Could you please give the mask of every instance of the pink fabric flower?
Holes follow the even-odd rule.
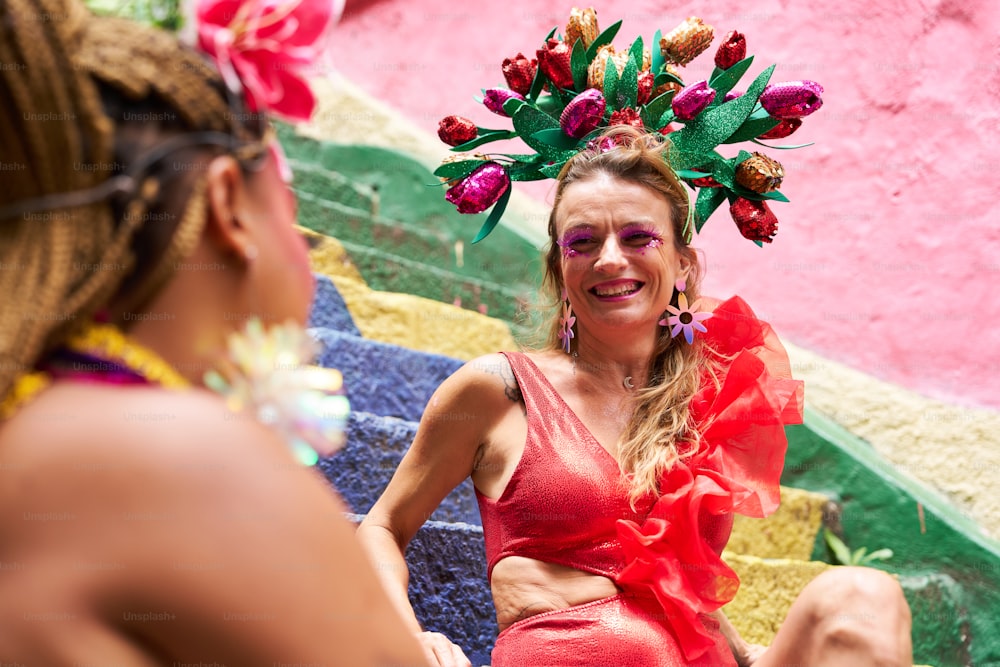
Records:
[[[334,18],[338,15],[344,3],[328,0],[200,0],[197,8],[198,26],[198,46],[215,60],[223,77],[231,88],[244,90],[248,108],[252,111],[265,111],[293,120],[307,120],[313,111],[315,99],[300,71],[311,64],[322,51],[324,38]]]
[[[576,319],[572,312],[565,290],[563,292],[563,302],[561,314],[559,321],[560,328],[558,332],[558,336],[562,344],[562,348],[567,354],[571,354],[571,341],[575,336],[573,329]]]
[[[707,332],[707,328],[701,323],[714,315],[710,312],[698,312],[699,301],[697,301],[689,308],[686,295],[682,291],[678,296],[678,307],[668,305],[667,309],[672,315],[659,321],[660,326],[671,326],[671,337],[676,337],[682,330],[688,344],[693,343],[695,330],[702,332]]]

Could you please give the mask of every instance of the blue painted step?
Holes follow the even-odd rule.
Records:
[[[482,527],[460,523],[447,523],[428,521],[417,533],[411,542],[406,554],[410,575],[409,597],[418,619],[426,630],[442,633],[463,649],[474,666],[489,665],[491,661],[490,655],[498,630],[492,596],[486,578],[486,561]],[[348,516],[353,522],[360,523],[364,516]]]
[[[345,448],[332,457],[320,460],[317,466],[354,512],[367,513],[387,485],[416,432],[417,423],[352,410],[348,426],[348,439]],[[467,479],[448,495],[431,515],[431,520],[482,525],[471,479]]]
[[[319,359],[321,365],[338,369],[343,373],[347,394],[354,410],[419,422],[428,401],[437,387],[464,363],[460,360],[440,355],[421,352],[329,329],[314,329],[313,332],[325,348]]]
[[[338,331],[360,337],[361,333],[357,327],[341,295],[330,278],[321,274],[314,274],[316,281],[316,288],[308,325],[309,327],[322,328]]]

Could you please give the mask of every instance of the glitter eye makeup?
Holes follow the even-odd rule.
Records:
[[[637,250],[641,253],[649,249],[653,249],[663,245],[663,240],[661,235],[655,228],[643,225],[628,225],[619,232],[619,238],[623,246],[633,248]]]
[[[593,247],[595,240],[593,235],[590,231],[584,230],[574,230],[569,232],[561,239],[557,243],[562,249],[563,257],[570,258],[588,254]]]

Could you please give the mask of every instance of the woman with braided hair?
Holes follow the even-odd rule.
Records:
[[[205,372],[218,364],[228,336],[249,321],[305,323],[313,287],[304,241],[294,230],[295,207],[277,146],[267,133],[266,108],[303,111],[302,90],[284,86],[301,97],[290,101],[263,85],[242,89],[243,63],[234,41],[200,33],[216,63],[167,34],[118,19],[94,17],[73,0],[0,0],[0,561],[0,663],[32,665],[424,665],[419,648],[391,607],[328,487],[295,459],[276,432],[238,413],[203,387]],[[235,10],[247,31],[265,10],[231,3],[201,8],[203,21]],[[305,1],[284,10],[316,10]]]

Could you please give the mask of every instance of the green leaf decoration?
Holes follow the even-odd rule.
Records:
[[[696,231],[700,233],[702,228],[712,214],[726,199],[726,194],[722,188],[710,188],[706,187],[699,190],[695,206],[696,220]]]
[[[736,166],[741,160],[734,159],[730,160],[719,159],[714,161],[712,175],[715,180],[724,186],[732,190],[736,188],[735,180]]]
[[[637,78],[639,69],[635,61],[630,57],[623,68],[614,97],[614,105],[617,109],[632,108],[636,107],[638,90]]]
[[[771,200],[786,203],[790,201],[784,194],[777,190],[771,192],[763,194],[757,195],[763,200]]]
[[[543,44],[546,42],[555,35],[557,30],[558,30],[558,26],[554,26],[550,31],[543,40]]]
[[[662,31],[658,29],[654,35],[651,47],[651,70],[654,74],[654,77],[663,68],[665,61],[659,46],[662,35]]]
[[[556,161],[552,164],[539,167],[539,171],[547,178],[557,178],[564,165],[568,158]]]
[[[483,134],[467,142],[451,148],[452,152],[463,152],[487,143],[499,140],[509,139],[517,137],[517,133],[513,131],[502,130],[494,131],[487,134]]]
[[[755,119],[752,114],[730,137],[723,142],[728,144],[752,140],[758,136],[776,127],[781,121],[770,116]]]
[[[658,121],[667,110],[672,110],[671,103],[676,91],[670,90],[658,96],[645,104],[641,111],[645,126],[652,129],[659,129],[663,125],[657,125]],[[647,122],[647,117],[650,122]]]
[[[534,164],[515,164],[507,168],[508,174],[512,181],[526,181],[543,180],[548,178],[540,172],[538,166]]]
[[[587,59],[586,50],[582,42],[582,38],[578,38],[573,46],[570,63],[572,72],[575,90],[581,92],[585,90],[587,86],[587,80],[589,60]]]
[[[776,66],[771,65],[756,78],[744,95],[721,105],[707,110],[685,124],[683,129],[671,135],[671,142],[685,152],[708,152],[731,136],[744,122],[753,111],[759,96],[768,82]]]
[[[528,146],[545,156],[546,160],[563,161],[571,156],[573,152],[556,148],[532,136],[541,131],[554,128],[562,132],[558,121],[547,114],[530,105],[522,105],[512,119],[514,127],[517,133]]]
[[[501,153],[496,154],[497,155],[509,158],[518,162],[526,164],[537,164],[543,161],[543,156],[536,153],[513,154]]]
[[[508,186],[507,190],[502,194],[494,206],[488,217],[471,243],[475,244],[486,238],[499,222],[505,210],[513,188]]]
[[[851,564],[859,564],[865,562],[864,557],[867,552],[867,547],[860,547],[852,553],[851,558]]]
[[[683,87],[686,85],[682,79],[664,70],[664,71],[656,74],[654,78],[654,89],[666,83],[675,83]]]
[[[711,175],[707,173],[693,170],[682,169],[674,171],[679,178],[688,179],[695,179],[700,178]]]
[[[541,96],[537,101],[536,105],[538,109],[557,120],[565,107],[565,103],[559,95],[554,95],[550,94]]]
[[[810,146],[815,144],[813,142],[795,145],[789,145],[781,146],[764,143],[756,139],[750,139],[754,143],[771,149],[782,150],[791,150]]]
[[[690,151],[675,144],[671,146],[668,154],[668,158],[670,165],[674,170],[687,169],[711,168],[713,161],[711,153],[706,154],[704,151]]]
[[[619,80],[618,70],[612,58],[613,57],[607,56],[603,90],[603,95],[608,104],[613,106],[616,97]]]
[[[637,66],[637,71],[642,71],[642,67],[644,56],[643,52],[644,50],[644,43],[641,36],[637,36],[630,48],[629,53],[630,58],[634,60]]]
[[[520,106],[528,102],[512,97],[505,101],[502,106],[504,111],[508,117],[512,117]]]
[[[664,127],[671,122],[675,120],[675,116],[672,107],[670,107],[661,115],[654,126],[657,130]]]
[[[543,90],[546,78],[540,67],[536,67],[536,72],[527,96],[527,99],[532,100],[536,100]]]
[[[532,138],[542,142],[553,147],[564,150],[576,150],[581,140],[568,135],[560,128],[552,128],[543,130],[533,133]]]
[[[436,177],[445,178],[452,180],[462,178],[468,175],[478,167],[484,164],[483,160],[473,159],[475,160],[466,160],[441,164],[433,173]]]
[[[592,62],[600,48],[605,45],[611,43],[621,27],[622,21],[620,20],[600,33],[587,49],[587,58],[588,62]]]
[[[754,56],[749,56],[726,70],[716,70],[719,74],[712,77],[709,81],[709,86],[717,92],[716,99],[724,99],[726,93],[730,92],[742,77],[748,70],[753,61]]]

